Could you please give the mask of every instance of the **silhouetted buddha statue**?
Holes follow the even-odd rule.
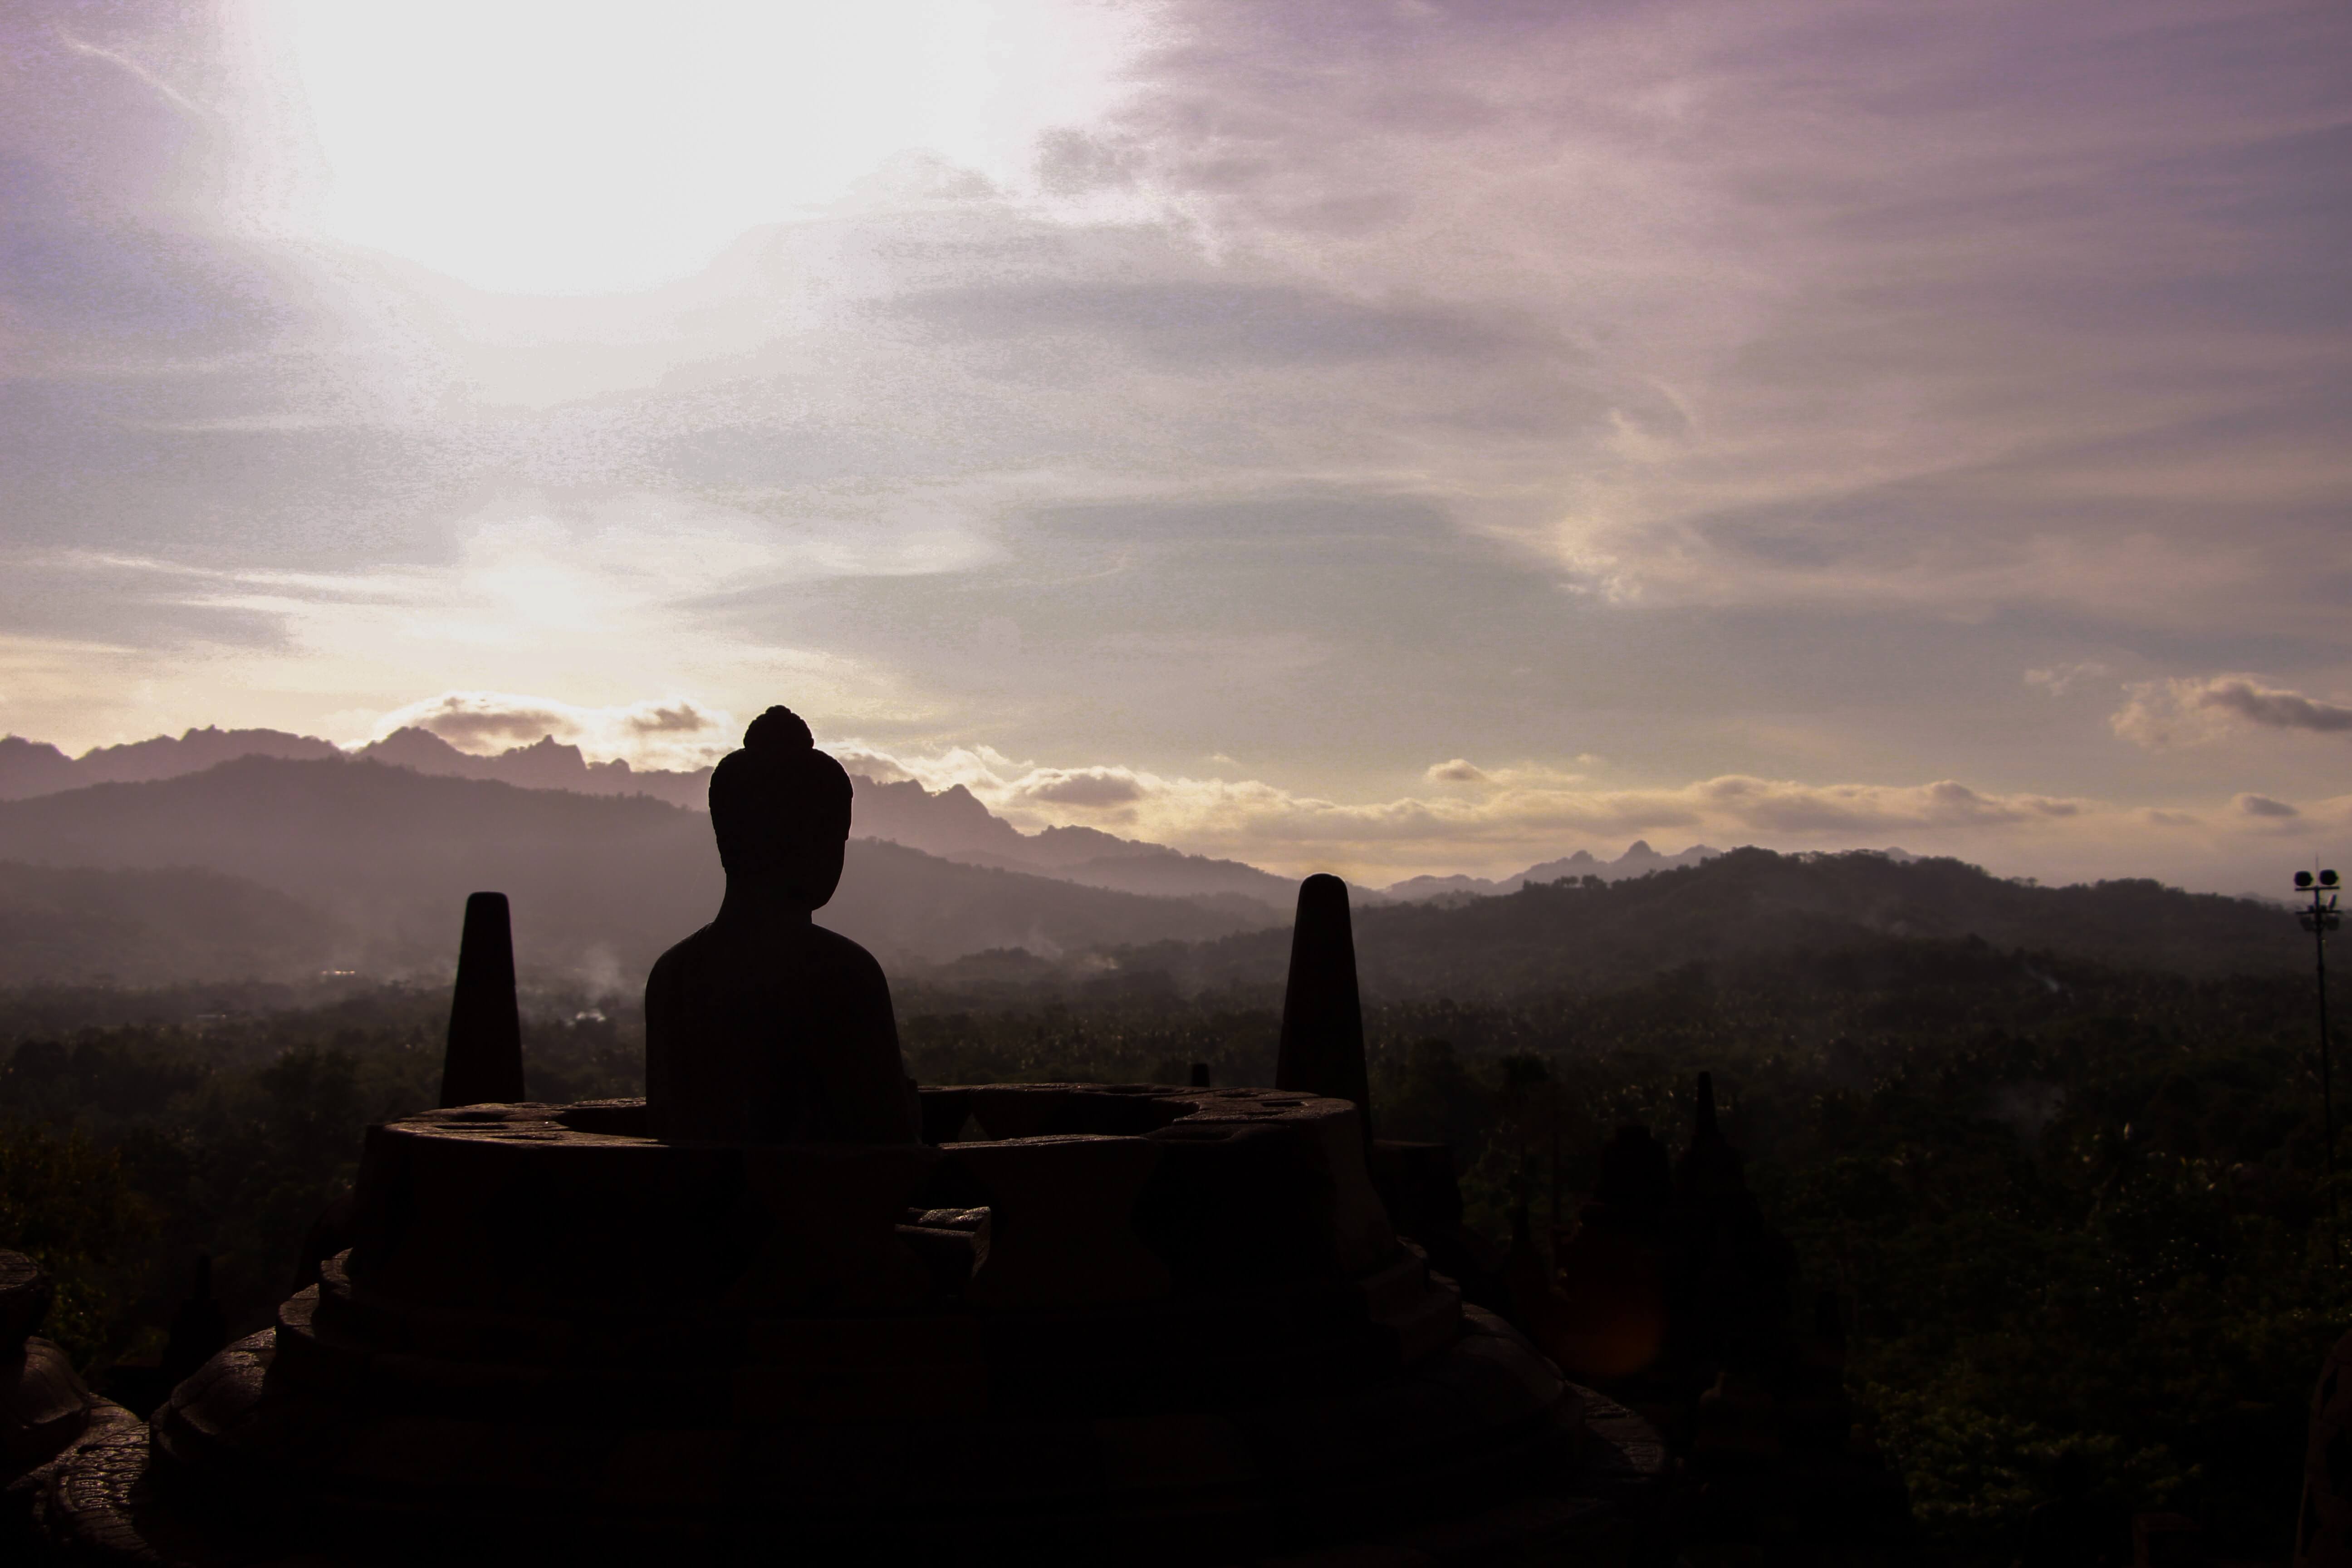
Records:
[[[715,920],[664,953],[653,968],[646,993],[647,1103],[652,1132],[666,1140],[747,1143],[915,1142],[914,1113],[886,979],[873,957],[853,941],[813,923],[812,913],[831,900],[841,876],[852,807],[852,784],[837,762],[815,749],[806,723],[779,705],[751,721],[741,749],[722,759],[711,779],[708,804],[728,887]]]

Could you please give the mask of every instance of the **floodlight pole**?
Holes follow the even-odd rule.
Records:
[[[2323,1096],[2324,1171],[2332,1180],[2334,1143],[2330,1062],[2330,1038],[2328,1023],[2325,957],[2327,929],[2336,921],[2331,909],[2322,907],[2321,895],[2315,889],[2312,924],[2315,937],[2316,992],[2319,1035],[2319,1055]],[[2326,901],[2331,907],[2335,901],[2331,896]]]
[[[2307,891],[2311,897],[2308,908],[2298,911],[2299,923],[2314,935],[2319,1033],[2319,1056],[2323,1100],[2323,1171],[2329,1179],[2334,1178],[2334,1146],[2330,1042],[2326,1006],[2325,953],[2328,932],[2340,928],[2342,918],[2337,907],[2338,873],[2327,868],[2317,873],[2299,872],[2294,879],[2298,892]]]

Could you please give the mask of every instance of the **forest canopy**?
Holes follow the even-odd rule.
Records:
[[[1369,989],[1365,1016],[1379,1132],[1454,1145],[1472,1224],[1500,1238],[1523,1205],[1541,1235],[1571,1223],[1615,1127],[1640,1122],[1676,1147],[1688,1138],[1696,1073],[1713,1072],[1726,1129],[1768,1215],[1798,1247],[1807,1296],[1832,1298],[1851,1335],[1849,1383],[1871,1440],[1899,1467],[1921,1525],[1966,1560],[2002,1561],[2061,1463],[2084,1467],[2116,1508],[2183,1508],[2206,1521],[2210,1541],[2269,1550],[2292,1521],[2309,1381],[2346,1321],[2337,1185],[2326,1177],[2309,979],[2278,963],[2267,974],[2191,973],[1964,937],[1847,931],[1841,942],[1789,952],[1718,945],[1706,961],[1653,969],[1615,984]],[[290,1283],[305,1230],[352,1179],[362,1127],[432,1102],[449,1005],[446,987],[333,979],[300,985],[230,984],[152,990],[56,987],[0,991],[0,1237],[41,1258],[63,1285],[51,1331],[91,1371],[155,1353],[195,1253],[210,1254],[233,1330],[259,1327]],[[1129,958],[1084,975],[1013,956],[902,977],[895,988],[908,1068],[921,1081],[1181,1081],[1199,1062],[1222,1084],[1271,1081],[1280,991],[1251,972],[1192,984]],[[550,1101],[639,1091],[643,1023],[632,999],[554,986],[524,995],[529,1091]],[[1431,922],[1450,911],[1382,910],[1359,922],[1370,969],[1393,921]],[[1564,885],[1482,905],[1626,897]],[[1697,879],[1686,871],[1633,887],[1654,901]],[[2286,916],[2264,910],[2284,952],[2304,952]]]

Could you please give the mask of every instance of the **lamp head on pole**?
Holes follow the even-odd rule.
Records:
[[[2309,904],[2297,910],[2298,922],[2305,931],[2323,936],[2341,929],[2343,916],[2338,908],[2340,877],[2334,868],[2294,872],[2294,882],[2297,891],[2309,894]]]

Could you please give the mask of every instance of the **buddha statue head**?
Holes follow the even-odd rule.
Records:
[[[709,784],[709,804],[717,847],[731,889],[763,891],[814,910],[831,900],[842,874],[852,807],[852,784],[836,760],[815,749],[808,725],[787,708],[773,705],[751,722],[740,748],[719,763]]]

